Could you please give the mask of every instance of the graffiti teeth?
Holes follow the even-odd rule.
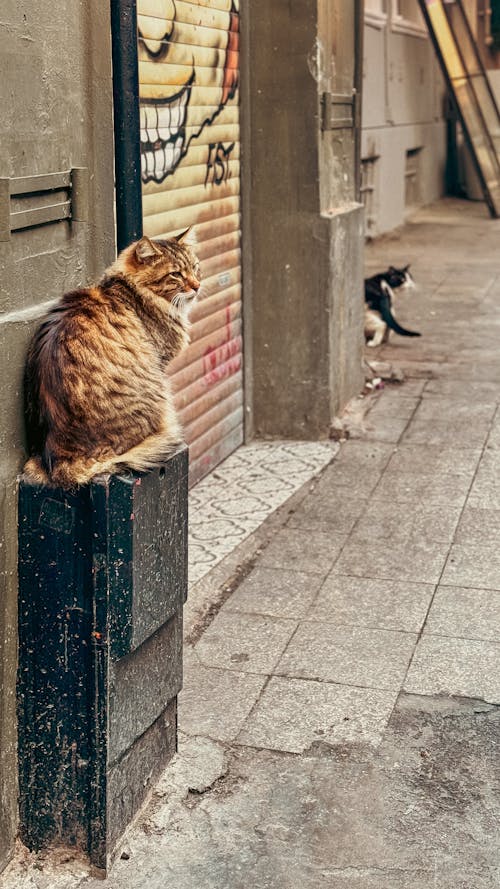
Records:
[[[145,182],[152,180],[160,182],[175,168],[181,158],[184,147],[184,128],[190,92],[187,85],[179,96],[174,100],[141,105],[140,115],[142,155],[141,160],[141,167],[142,177]]]
[[[158,107],[158,126],[166,129],[171,130],[171,104],[166,105]]]
[[[165,170],[169,170],[173,164],[175,159],[174,156],[174,146],[172,143],[168,143],[165,147],[164,153],[165,157]]]

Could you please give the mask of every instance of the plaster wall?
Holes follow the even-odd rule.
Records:
[[[365,23],[364,44],[362,142],[361,158],[375,157],[373,207],[366,226],[366,235],[376,236],[403,224],[408,211],[437,199],[445,192],[446,126],[444,118],[444,83],[430,38],[393,31],[389,19],[377,27]],[[419,157],[418,198],[411,208],[405,204],[405,173],[406,151],[422,148]]]
[[[0,122],[0,177],[16,177],[64,171],[77,166],[89,169],[88,222],[60,222],[13,233],[10,240],[0,242],[0,664],[0,870],[8,860],[17,828],[16,708],[15,703],[17,652],[17,477],[23,460],[22,377],[26,346],[34,328],[49,303],[62,292],[91,281],[111,261],[114,251],[112,90],[109,6],[94,0],[79,4],[63,2],[56,7],[41,0],[4,0],[0,25],[0,100],[2,111]]]

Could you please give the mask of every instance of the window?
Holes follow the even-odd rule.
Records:
[[[405,206],[407,210],[418,205],[421,201],[420,195],[421,163],[422,146],[406,150],[405,177]]]
[[[410,34],[416,36],[423,37],[427,37],[427,29],[419,5],[418,0],[392,0],[392,30],[397,32]]]
[[[387,20],[387,15],[385,6],[386,0],[365,0],[365,4],[364,8],[365,12],[365,23],[377,28],[382,28],[385,24]]]
[[[361,159],[361,176],[360,195],[365,208],[365,233],[367,237],[370,237],[376,222],[376,183],[377,163],[379,155],[374,154]]]

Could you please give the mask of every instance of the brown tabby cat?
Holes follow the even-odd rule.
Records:
[[[116,472],[126,467],[141,472],[163,461],[170,451],[182,441],[182,433],[173,405],[165,370],[167,365],[189,342],[189,310],[200,287],[199,262],[185,240],[185,232],[175,238],[155,241],[143,237],[122,252],[97,286],[66,293],[50,312],[36,333],[29,348],[25,378],[26,415],[30,457],[25,466],[25,473],[34,480],[66,488],[85,483],[97,474]]]

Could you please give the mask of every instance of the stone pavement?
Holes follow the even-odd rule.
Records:
[[[379,240],[367,249],[367,270],[411,262],[419,292],[401,297],[396,315],[403,324],[423,331],[421,340],[397,338],[369,355],[404,367],[408,381],[387,386],[368,414],[362,439],[348,440],[320,477],[303,488],[232,562],[233,577],[220,573],[202,592],[195,591],[188,617],[185,686],[180,699],[180,752],[154,792],[149,808],[127,836],[124,858],[116,862],[108,881],[110,889],[425,889],[499,889],[500,873],[500,222],[490,221],[482,204],[447,201],[421,212],[397,235]],[[57,877],[43,869],[19,874],[22,887],[103,886],[77,869]]]
[[[262,525],[264,521],[308,481],[318,474],[331,460],[338,449],[338,443],[331,441],[303,442],[280,442],[258,441],[241,447],[194,487],[189,494],[189,583],[190,589]]]

